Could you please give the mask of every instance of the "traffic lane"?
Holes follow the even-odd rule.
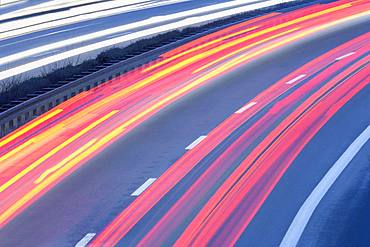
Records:
[[[147,9],[145,10],[134,11],[117,15],[85,21],[53,28],[24,35],[0,41],[0,53],[2,56],[6,56],[24,51],[30,49],[60,41],[65,40],[83,35],[89,34],[116,27],[132,23],[150,18],[161,12],[162,10]],[[88,43],[90,44],[95,42],[99,39],[92,39],[87,42],[78,43],[73,45],[74,48]],[[13,66],[32,60],[32,57],[29,57],[28,60],[23,61],[23,59],[17,63],[10,63]],[[169,14],[174,13],[176,9],[174,8]],[[64,47],[59,50],[65,50],[69,47]],[[129,31],[137,31],[135,28]],[[109,37],[106,36],[105,39]]]
[[[119,239],[112,235],[124,237],[126,242],[127,235],[131,235],[135,237],[140,234],[145,234],[145,230],[139,226],[141,219],[146,217],[145,226],[152,225],[160,218],[164,218],[156,224],[155,231],[159,233],[155,240],[151,239],[150,241],[159,243],[159,237],[162,241],[170,235],[172,230],[179,231],[179,226],[184,227],[183,222],[190,218],[187,215],[195,211],[201,202],[207,201],[208,196],[212,195],[212,184],[221,182],[220,177],[227,177],[228,167],[232,166],[235,159],[240,155],[240,151],[244,151],[255,137],[262,138],[261,131],[269,126],[275,117],[269,118],[266,124],[258,120],[260,126],[253,126],[253,129],[243,125],[241,134],[248,130],[243,136],[247,135],[246,140],[239,140],[231,145],[238,149],[229,156],[222,155],[222,160],[226,163],[216,165],[214,162],[210,168],[209,163],[216,158],[220,156],[220,150],[223,150],[230,145],[229,139],[236,139],[232,137],[235,133],[241,130],[236,128],[245,121],[252,121],[247,117],[252,115],[267,104],[271,100],[275,97],[281,98],[280,94],[287,90],[288,80],[299,74],[306,73],[308,77],[327,63],[333,63],[337,57],[349,51],[354,51],[358,48],[352,47],[345,48],[340,46],[330,52],[330,56],[327,54],[307,64],[275,84],[252,100],[257,103],[251,111],[246,110],[246,114],[239,114],[239,110],[211,132],[207,134],[207,138],[194,149],[188,152],[173,164],[156,182],[150,189],[152,193],[147,193],[138,199],[121,213],[99,236],[93,244],[97,244],[106,241],[118,242]],[[187,187],[186,196],[178,197],[183,194],[179,188],[180,184]],[[360,41],[356,39],[349,42],[353,44],[356,43],[356,47],[361,47]],[[174,200],[178,202],[171,208],[171,213],[168,211],[168,204],[172,204]],[[157,220],[152,218],[147,218],[145,214],[152,214]],[[321,73],[330,76],[337,73],[332,71],[331,73]],[[305,97],[297,95],[294,97],[300,99]],[[240,109],[243,109],[252,103],[248,103]],[[281,114],[273,114],[281,119]],[[203,178],[199,179],[197,174],[201,174]],[[193,179],[198,179],[196,184]],[[220,143],[224,137],[226,140]],[[358,57],[361,52],[357,51]],[[229,151],[221,151],[230,153],[230,146]],[[272,112],[277,112],[276,108]],[[207,172],[203,169],[207,167]],[[171,226],[171,231],[167,226]],[[135,232],[132,228],[137,228]],[[180,208],[176,211],[175,207]],[[173,200],[169,203],[168,200]]]
[[[30,219],[40,219],[38,213],[54,211],[52,208],[64,201],[65,196],[74,197],[77,201],[69,199],[60,205],[63,210],[69,209],[64,214],[69,216],[70,220],[78,219],[71,224],[65,219],[50,217],[45,218],[37,225],[37,220],[32,224],[38,226],[37,229],[41,229],[47,218],[52,225],[57,226],[58,232],[51,234],[49,226],[44,225],[44,232],[32,237],[40,237],[39,241],[44,241],[43,237],[59,234],[65,229],[65,235],[60,237],[63,242],[71,234],[76,234],[71,242],[75,242],[84,235],[89,226],[97,225],[101,229],[113,219],[115,215],[119,213],[124,206],[132,200],[130,194],[150,177],[158,176],[185,152],[185,147],[203,133],[207,133],[226,117],[242,105],[248,98],[245,92],[250,92],[249,98],[255,96],[253,92],[257,90],[253,83],[259,84],[259,92],[268,86],[268,82],[273,79],[267,74],[264,81],[255,80],[250,85],[240,81],[237,76],[229,77],[235,82],[230,81],[225,85],[220,81],[186,98],[172,107],[162,112],[148,122],[142,125],[89,162],[86,169],[82,169],[56,187],[56,193],[50,193],[51,198],[41,198],[37,205],[25,211],[25,217],[21,216],[13,222],[0,233],[0,239],[7,235],[11,237],[12,235],[6,234],[7,229],[11,232],[17,232],[24,223],[28,224]],[[70,207],[71,203],[82,202],[79,198],[82,194],[86,205],[94,205],[94,212],[85,212],[84,205],[75,205],[82,209],[76,212],[74,207]],[[262,74],[263,70],[256,64],[250,69]],[[13,241],[19,241],[24,233],[23,229],[18,236],[14,235]],[[231,94],[223,95],[224,90],[232,90]],[[79,220],[83,220],[81,227],[70,227],[79,224]],[[85,191],[76,193],[75,188],[80,188]],[[279,77],[285,75],[284,71],[280,71]],[[108,205],[98,205],[106,200]],[[101,219],[94,223],[94,217]],[[91,195],[100,195],[98,199]],[[110,196],[106,198],[107,189]],[[244,85],[244,90],[238,90]],[[29,225],[31,232],[33,227]],[[123,156],[125,160],[121,162]],[[111,216],[106,212],[111,212]]]
[[[133,200],[130,194],[150,177],[158,177],[162,172],[185,152],[185,147],[201,135],[208,132],[223,120],[242,106],[255,95],[285,75],[312,59],[338,45],[366,31],[366,23],[362,23],[355,29],[351,27],[336,33],[338,39],[333,41],[328,38],[332,33],[322,36],[299,47],[293,46],[291,50],[287,49],[261,58],[257,61],[219,78],[209,85],[191,94],[150,120],[116,143],[92,160],[87,165],[66,179],[4,228],[0,233],[0,237],[6,244],[20,246],[32,243],[36,245],[63,245],[77,243],[87,232],[99,232],[126,206]],[[278,66],[270,61],[280,61]],[[248,83],[244,82],[248,77]]]
[[[20,202],[19,204],[13,204],[12,202],[8,201],[8,204],[11,208],[9,211],[6,212],[12,212],[10,210],[16,209],[14,208],[18,207],[24,203]],[[55,160],[53,161],[48,162],[48,164],[52,166],[54,162],[54,165],[56,161]],[[44,170],[49,166],[46,164],[44,164],[42,169]],[[27,184],[32,186],[33,182],[29,180],[27,183]],[[169,82],[171,83],[165,83],[166,85],[169,84],[174,83],[172,78]],[[104,131],[103,130],[102,128],[102,130],[105,134],[109,133],[109,131],[108,130]],[[6,213],[2,219],[7,218],[8,213]],[[100,92],[96,92],[95,96],[97,95],[101,95],[99,94],[103,92],[98,91]],[[127,100],[125,99],[123,103],[125,105],[127,104]],[[6,194],[2,195],[5,196],[5,199],[9,198]],[[15,198],[17,195],[12,194],[15,195],[10,198],[16,199]],[[158,85],[158,83],[155,83],[156,87],[159,87],[161,86],[159,86]],[[112,120],[112,125],[115,125],[116,123],[113,121]],[[174,93],[178,92],[181,92],[184,90],[179,90]],[[130,119],[131,114],[129,115],[127,115],[126,118],[129,117]],[[37,190],[38,190],[43,187],[41,187],[39,185]],[[21,186],[22,188],[25,183],[23,183],[21,181],[22,186]],[[153,108],[154,110],[155,106],[152,107],[147,109],[151,109]],[[182,74],[182,73],[178,72],[181,74],[175,74],[178,76]],[[161,87],[164,91],[166,91],[166,89]],[[116,119],[119,121],[117,124],[121,121],[120,119]],[[159,85],[160,85],[164,82],[160,82],[162,83],[159,83]],[[24,150],[23,152],[24,154],[24,152],[29,153]],[[94,97],[91,93],[90,96]],[[110,109],[112,110],[116,109],[114,108]],[[111,129],[115,127],[113,127],[108,128]],[[150,110],[147,110],[143,112],[149,111]],[[114,134],[110,134],[109,136],[113,135]],[[28,161],[24,160],[25,163]],[[18,178],[15,179],[19,180],[19,176]],[[44,182],[43,186],[46,184]],[[167,102],[165,101],[167,100],[163,101],[163,102]],[[117,132],[113,132],[111,133],[115,133]],[[9,190],[7,191],[11,193]],[[97,112],[94,113],[98,114]],[[97,135],[99,136],[102,134]],[[93,93],[95,92],[93,91],[92,91]],[[117,107],[120,108],[120,106]],[[125,115],[121,116],[124,117],[124,116]],[[41,149],[40,149],[41,151],[43,150]],[[200,81],[199,79],[198,82]],[[4,185],[7,186],[9,185]],[[35,192],[30,192],[33,193]],[[33,194],[28,194],[31,195]],[[124,80],[123,78],[122,80]],[[176,93],[178,94],[180,93]],[[175,93],[174,95],[176,95]],[[124,103],[125,101],[126,103]],[[85,153],[84,155],[86,155]],[[21,163],[23,163],[22,161]],[[47,167],[45,167],[46,165]],[[15,181],[14,179],[13,181]],[[13,183],[12,181],[11,183]],[[113,105],[112,106],[113,108]],[[106,141],[106,138],[105,139]],[[6,202],[5,203],[6,205]]]
[[[209,153],[199,162],[169,191],[144,215],[138,221],[132,228],[125,226],[129,230],[122,238],[119,242],[118,246],[134,246],[140,244],[144,244],[141,241],[153,228],[157,226],[159,222],[164,216],[173,222],[167,224],[173,227],[164,233],[165,242],[162,238],[160,244],[166,246],[172,245],[181,234],[186,227],[201,209],[204,204],[217,190],[217,186],[211,186],[208,190],[204,187],[198,184],[202,189],[198,194],[194,189],[193,192],[199,197],[181,201],[186,205],[182,207],[184,214],[173,217],[173,212],[169,217],[168,212],[174,209],[174,205],[179,202],[192,186],[197,182],[201,175],[205,173],[210,166],[220,155],[224,154],[226,148],[233,144],[240,136],[251,127],[256,120],[263,116],[264,110],[256,114],[250,121],[248,121],[233,132],[213,150]],[[237,161],[234,160],[228,164],[226,169],[222,167],[222,176],[224,178],[219,180],[225,180],[228,176],[237,166],[241,158],[237,156]],[[252,147],[250,147],[246,150],[242,150],[245,155],[251,151]],[[186,160],[182,163],[187,165]],[[159,243],[159,241],[150,241]],[[191,163],[191,158],[188,163]],[[161,228],[164,228],[162,223]],[[205,142],[210,141],[206,139]]]
[[[345,150],[364,129],[369,124],[368,109],[366,106],[370,105],[370,86],[368,86],[353,98],[339,111],[329,121],[308,144],[299,155],[278,183],[251,222],[237,243],[237,245],[242,246],[254,244],[258,243],[258,246],[278,246],[297,212],[305,200],[325,174]]]
[[[231,137],[226,139],[236,139],[232,137],[237,132],[242,132],[244,137],[236,142],[235,140],[231,141],[227,140],[221,144],[191,170],[181,182],[172,190],[155,206],[155,210],[161,210],[161,212],[153,212],[154,208],[148,213],[154,215],[150,218],[146,217],[145,223],[140,224],[134,227],[135,233],[130,231],[128,235],[136,236],[139,234],[143,235],[142,226],[152,225],[161,218],[164,219],[157,223],[155,229],[151,227],[151,232],[147,235],[144,246],[151,242],[157,242],[164,241],[169,245],[177,239],[176,234],[170,235],[174,228],[178,233],[180,228],[185,229],[186,225],[182,223],[189,218],[194,218],[195,214],[200,208],[201,201],[204,202],[214,193],[213,183],[218,184],[222,181],[215,180],[218,176],[226,177],[243,159],[242,150],[245,156],[251,151],[245,152],[250,142],[254,141],[254,137],[263,138],[265,134],[257,133],[262,131],[268,133],[265,128],[271,129],[270,124],[275,125],[272,117],[268,117],[268,121],[264,123],[259,120],[260,125],[248,126],[243,126],[233,133]],[[179,196],[183,194],[180,189],[176,188],[180,185],[185,187],[181,190],[186,192],[186,196],[181,196],[181,203],[179,203]],[[188,162],[184,161],[180,163],[176,167],[187,166],[193,161],[189,160]],[[278,119],[284,119],[284,111],[279,111]],[[224,152],[221,161],[215,162],[213,160],[221,155]],[[168,204],[173,204],[174,200],[177,204],[171,208],[170,214]],[[205,143],[211,143],[212,139],[207,138]],[[229,146],[227,151],[219,151]],[[202,174],[201,181],[197,174]],[[259,104],[264,104],[258,100],[255,100]],[[170,236],[174,238],[168,242]],[[297,95],[296,98],[305,98]],[[161,178],[165,184],[166,179]],[[196,187],[195,180],[198,179]],[[197,152],[202,152],[200,148]],[[233,149],[229,144],[232,143]],[[155,184],[158,188],[159,183]],[[276,108],[273,112],[277,112]],[[207,172],[204,168],[208,168]],[[122,223],[124,225],[124,217]],[[172,229],[168,229],[170,225]],[[130,243],[122,243],[124,245]],[[184,182],[185,178],[188,181]],[[173,202],[168,202],[169,199]]]
[[[343,104],[368,83],[365,80],[367,71],[363,69],[363,63],[367,63],[367,58],[360,61],[341,73],[310,97],[291,114],[272,132],[266,137],[227,179],[192,221],[183,234],[176,242],[180,245],[187,245],[191,243],[197,245],[211,242],[217,245],[236,242],[275,185],[289,166],[306,144]],[[350,71],[357,70],[358,66],[362,67],[361,71],[348,80],[344,80]],[[332,93],[325,95],[330,88],[335,86],[337,79],[345,81],[334,89]],[[280,103],[276,105],[270,110],[274,113],[279,112]]]
[[[228,29],[227,29],[225,30],[230,30]],[[259,17],[258,19],[260,19]],[[218,31],[217,33],[219,33]],[[208,35],[207,37],[209,37]],[[192,41],[191,43],[193,43]],[[175,50],[176,50],[176,49],[175,48]],[[258,53],[257,52],[257,54],[258,54]]]
[[[16,37],[0,41],[0,55],[5,56],[23,51],[29,49],[59,41],[112,28],[148,19],[157,16],[164,16],[198,8],[224,2],[229,2],[224,0],[220,1],[210,0],[204,1],[190,1],[177,3],[156,7],[123,13],[115,15],[71,24],[31,33]],[[92,39],[87,43],[93,43],[99,39]],[[138,29],[131,29],[130,32],[140,30]],[[75,44],[74,47],[75,49],[78,44]]]
[[[369,204],[370,172],[370,142],[368,141],[362,148],[339,177],[322,200],[314,212],[299,242],[299,246],[366,246],[370,240],[370,236],[368,233],[368,225],[370,218],[370,213],[368,209]],[[368,90],[368,98],[370,95],[370,90]]]

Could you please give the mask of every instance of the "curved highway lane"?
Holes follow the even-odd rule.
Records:
[[[110,47],[126,46],[135,40],[155,35],[172,30],[206,23],[210,21],[253,10],[274,5],[282,1],[273,0],[263,1],[241,0],[205,0],[201,1],[187,0],[146,1],[138,0],[115,0],[93,1],[89,0],[75,1],[48,1],[12,12],[2,14],[0,20],[0,81],[15,76],[24,76],[38,75],[53,68],[62,66],[67,63],[78,63],[91,58]]]
[[[339,1],[328,4],[316,5],[286,13],[274,13],[244,22],[187,44],[163,55],[156,61],[105,84],[101,87],[78,95],[13,133],[0,140],[0,239],[7,245],[73,245],[80,240],[97,244],[185,245],[196,244],[254,243],[266,246],[279,244],[299,208],[329,167],[335,163],[322,154],[323,167],[302,178],[304,171],[309,169],[311,146],[334,119],[352,112],[356,120],[348,129],[351,134],[342,139],[342,147],[337,149],[337,159],[369,122],[364,106],[343,113],[343,109],[361,94],[359,105],[365,104],[368,97],[369,69],[368,1]],[[285,197],[280,191],[290,189],[289,182],[298,180],[305,184],[291,194]],[[269,218],[274,221],[269,226],[272,237],[264,238],[263,226]],[[280,215],[273,206],[281,204],[287,213]],[[330,142],[330,138],[319,138],[319,144]]]

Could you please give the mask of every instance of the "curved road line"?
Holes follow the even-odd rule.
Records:
[[[297,246],[299,240],[313,213],[322,199],[343,171],[348,165],[355,156],[370,138],[370,124],[354,141],[346,150],[330,169],[305,201],[301,207],[293,220],[280,245],[280,247],[290,247]]]

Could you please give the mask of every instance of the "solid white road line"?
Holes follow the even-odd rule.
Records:
[[[370,138],[370,124],[354,141],[345,151],[339,159],[335,163],[330,169],[305,201],[301,207],[293,220],[280,245],[280,247],[292,247],[297,245],[300,238],[314,211],[317,207],[319,203],[336,180],[343,171],[363,146]]]
[[[138,196],[150,186],[156,179],[157,178],[150,178],[136,190],[130,195],[132,196]]]
[[[256,102],[251,102],[247,104],[241,108],[237,111],[234,113],[240,114],[244,112],[246,110],[250,108],[256,104],[258,103]]]
[[[97,233],[89,233],[85,235],[85,237],[80,240],[75,246],[76,247],[83,247],[87,246],[88,243],[93,239],[96,234]]]
[[[355,54],[355,52],[352,52],[348,53],[337,58],[334,60],[338,60],[337,61],[345,58],[354,54]]]
[[[292,84],[296,82],[306,76],[306,74],[302,74],[298,76],[293,79],[292,79],[285,83],[288,84]]]
[[[203,135],[199,137],[193,142],[184,149],[189,150],[190,150],[194,148],[196,146],[202,141],[206,138],[206,135]]]

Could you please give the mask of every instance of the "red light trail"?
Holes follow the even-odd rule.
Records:
[[[308,142],[320,129],[344,104],[369,83],[368,70],[370,34],[366,34],[338,47],[308,63],[266,89],[216,128],[198,145],[187,153],[176,162],[131,204],[94,240],[93,244],[115,245],[170,191],[204,158],[229,136],[264,109],[269,108],[263,115],[222,152],[146,235],[141,241],[140,245],[148,245],[152,242],[165,243],[177,228],[186,226],[177,241],[176,245],[235,243],[288,167]],[[109,145],[185,95],[209,83],[214,79],[253,60],[287,45],[319,32],[369,15],[369,1],[341,1],[323,5],[319,4],[285,13],[274,13],[244,22],[198,39],[164,54],[155,62],[128,73],[90,91],[81,93],[0,140],[0,228],[5,225],[53,187]],[[243,152],[252,147],[252,152],[243,158]],[[243,161],[235,167],[235,163],[242,157]],[[350,56],[336,59],[352,52]],[[205,197],[209,197],[208,202],[203,202]],[[279,123],[281,116],[286,117]],[[257,141],[263,135],[263,141]],[[210,196],[209,191],[216,192]],[[191,222],[187,222],[195,214]],[[224,178],[226,172],[229,176]]]

